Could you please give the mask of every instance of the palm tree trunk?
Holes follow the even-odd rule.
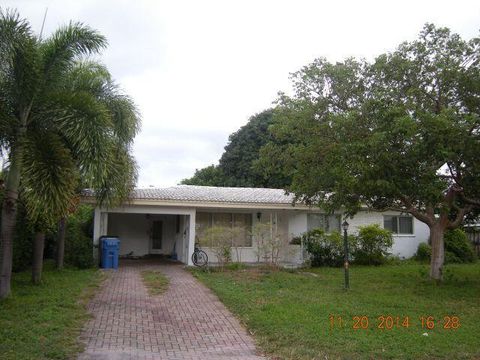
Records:
[[[56,261],[56,266],[58,270],[63,269],[64,265],[64,256],[65,244],[66,222],[64,217],[59,221],[58,230],[57,244]]]
[[[17,192],[6,191],[4,200],[2,206],[1,233],[0,256],[0,262],[1,266],[0,271],[0,299],[6,298],[10,294],[11,288],[10,289],[13,254],[13,239],[16,221],[16,217],[17,209],[16,210]]]
[[[21,126],[18,131],[16,145],[12,148],[10,158],[10,164],[6,181],[5,194],[2,206],[2,213],[0,235],[0,299],[6,298],[10,294],[11,288],[11,279],[13,256],[13,241],[17,216],[17,210],[18,190],[19,188],[23,154],[23,141],[26,130],[26,126]]]
[[[33,253],[32,276],[32,282],[35,284],[39,284],[41,280],[42,271],[43,267],[43,261],[45,233],[38,230],[35,234],[33,246]]]

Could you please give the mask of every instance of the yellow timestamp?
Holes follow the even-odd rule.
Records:
[[[376,329],[381,330],[407,329],[413,326],[422,328],[423,329],[431,330],[437,327],[446,330],[455,330],[461,327],[460,317],[455,315],[446,315],[439,317],[435,317],[431,315],[423,315],[419,317],[415,317],[403,315],[382,315],[371,317],[364,315],[357,315],[350,317],[346,317],[339,315],[329,314],[329,325],[331,330],[343,328],[349,328],[356,330]]]

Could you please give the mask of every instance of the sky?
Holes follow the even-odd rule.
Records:
[[[44,29],[44,37],[71,20],[86,23],[107,37],[110,46],[97,58],[106,65],[121,88],[134,99],[142,116],[142,129],[135,139],[133,151],[139,167],[138,187],[160,187],[177,185],[182,179],[193,176],[195,170],[218,162],[229,135],[247,123],[249,117],[272,106],[279,91],[290,92],[289,74],[312,62],[316,57],[325,57],[331,61],[339,61],[351,56],[372,59],[379,54],[393,50],[401,42],[415,39],[425,23],[430,22],[440,26],[446,26],[467,39],[480,35],[480,2],[463,0],[346,1],[266,0],[219,1],[87,0],[0,0],[1,8],[16,8],[21,16],[28,19],[35,32],[40,33],[45,12],[48,7]]]

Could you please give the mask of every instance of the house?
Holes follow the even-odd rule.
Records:
[[[236,251],[232,253],[233,261],[256,262],[259,258],[258,244],[251,238],[250,230],[258,223],[268,224],[273,232],[283,239],[283,245],[279,255],[282,262],[299,263],[303,261],[300,246],[290,244],[291,239],[313,228],[321,227],[328,231],[339,230],[342,219],[341,213],[327,215],[318,208],[299,203],[292,205],[293,195],[286,195],[283,189],[213,187],[181,185],[175,187],[139,189],[135,190],[129,202],[118,208],[96,208],[94,222],[94,255],[98,256],[99,239],[103,235],[117,235],[120,239],[120,255],[131,254],[138,256],[153,254],[175,255],[177,259],[186,264],[192,265],[191,257],[193,253],[195,241],[200,240],[206,229],[214,225],[219,225],[239,228],[240,232],[236,235]],[[408,215],[391,211],[382,213],[376,212],[361,211],[352,219],[347,219],[350,224],[349,233],[355,233],[359,226],[376,223],[394,232],[394,244],[391,251],[394,255],[407,258],[414,254],[419,243],[427,241],[429,234],[429,227]],[[210,261],[216,262],[210,247],[203,245],[202,249],[208,253]]]

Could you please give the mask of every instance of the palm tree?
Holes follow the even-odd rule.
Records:
[[[97,169],[103,172],[103,176],[96,176],[89,173],[82,157],[76,159],[77,166],[80,176],[80,185],[77,190],[79,196],[83,188],[95,188],[99,202],[110,205],[118,203],[127,197],[134,186],[137,174],[135,162],[130,155],[130,149],[131,143],[139,127],[139,117],[131,100],[126,96],[121,94],[113,81],[107,69],[103,66],[94,62],[81,62],[74,67],[66,81],[67,91],[77,92],[86,92],[95,96],[97,103],[102,104],[110,114],[112,121],[110,125],[112,131],[109,137],[111,143],[105,156],[110,159],[96,165]],[[63,266],[65,242],[66,224],[65,217],[62,217],[58,224],[56,267],[60,270]],[[78,195],[70,208],[69,213],[74,212],[78,204]]]
[[[0,11],[0,144],[9,161],[2,206],[0,258],[0,299],[9,295],[12,263],[12,242],[16,217],[16,205],[20,191],[27,209],[28,217],[36,226],[33,280],[38,281],[43,253],[44,230],[66,215],[81,183],[95,189],[99,203],[112,203],[127,196],[134,184],[136,171],[135,163],[130,154],[130,147],[139,125],[139,118],[132,101],[118,90],[105,67],[85,60],[85,56],[97,53],[106,46],[106,39],[95,31],[79,23],[72,23],[59,29],[45,40],[38,39],[32,32],[28,23],[14,11]]]

